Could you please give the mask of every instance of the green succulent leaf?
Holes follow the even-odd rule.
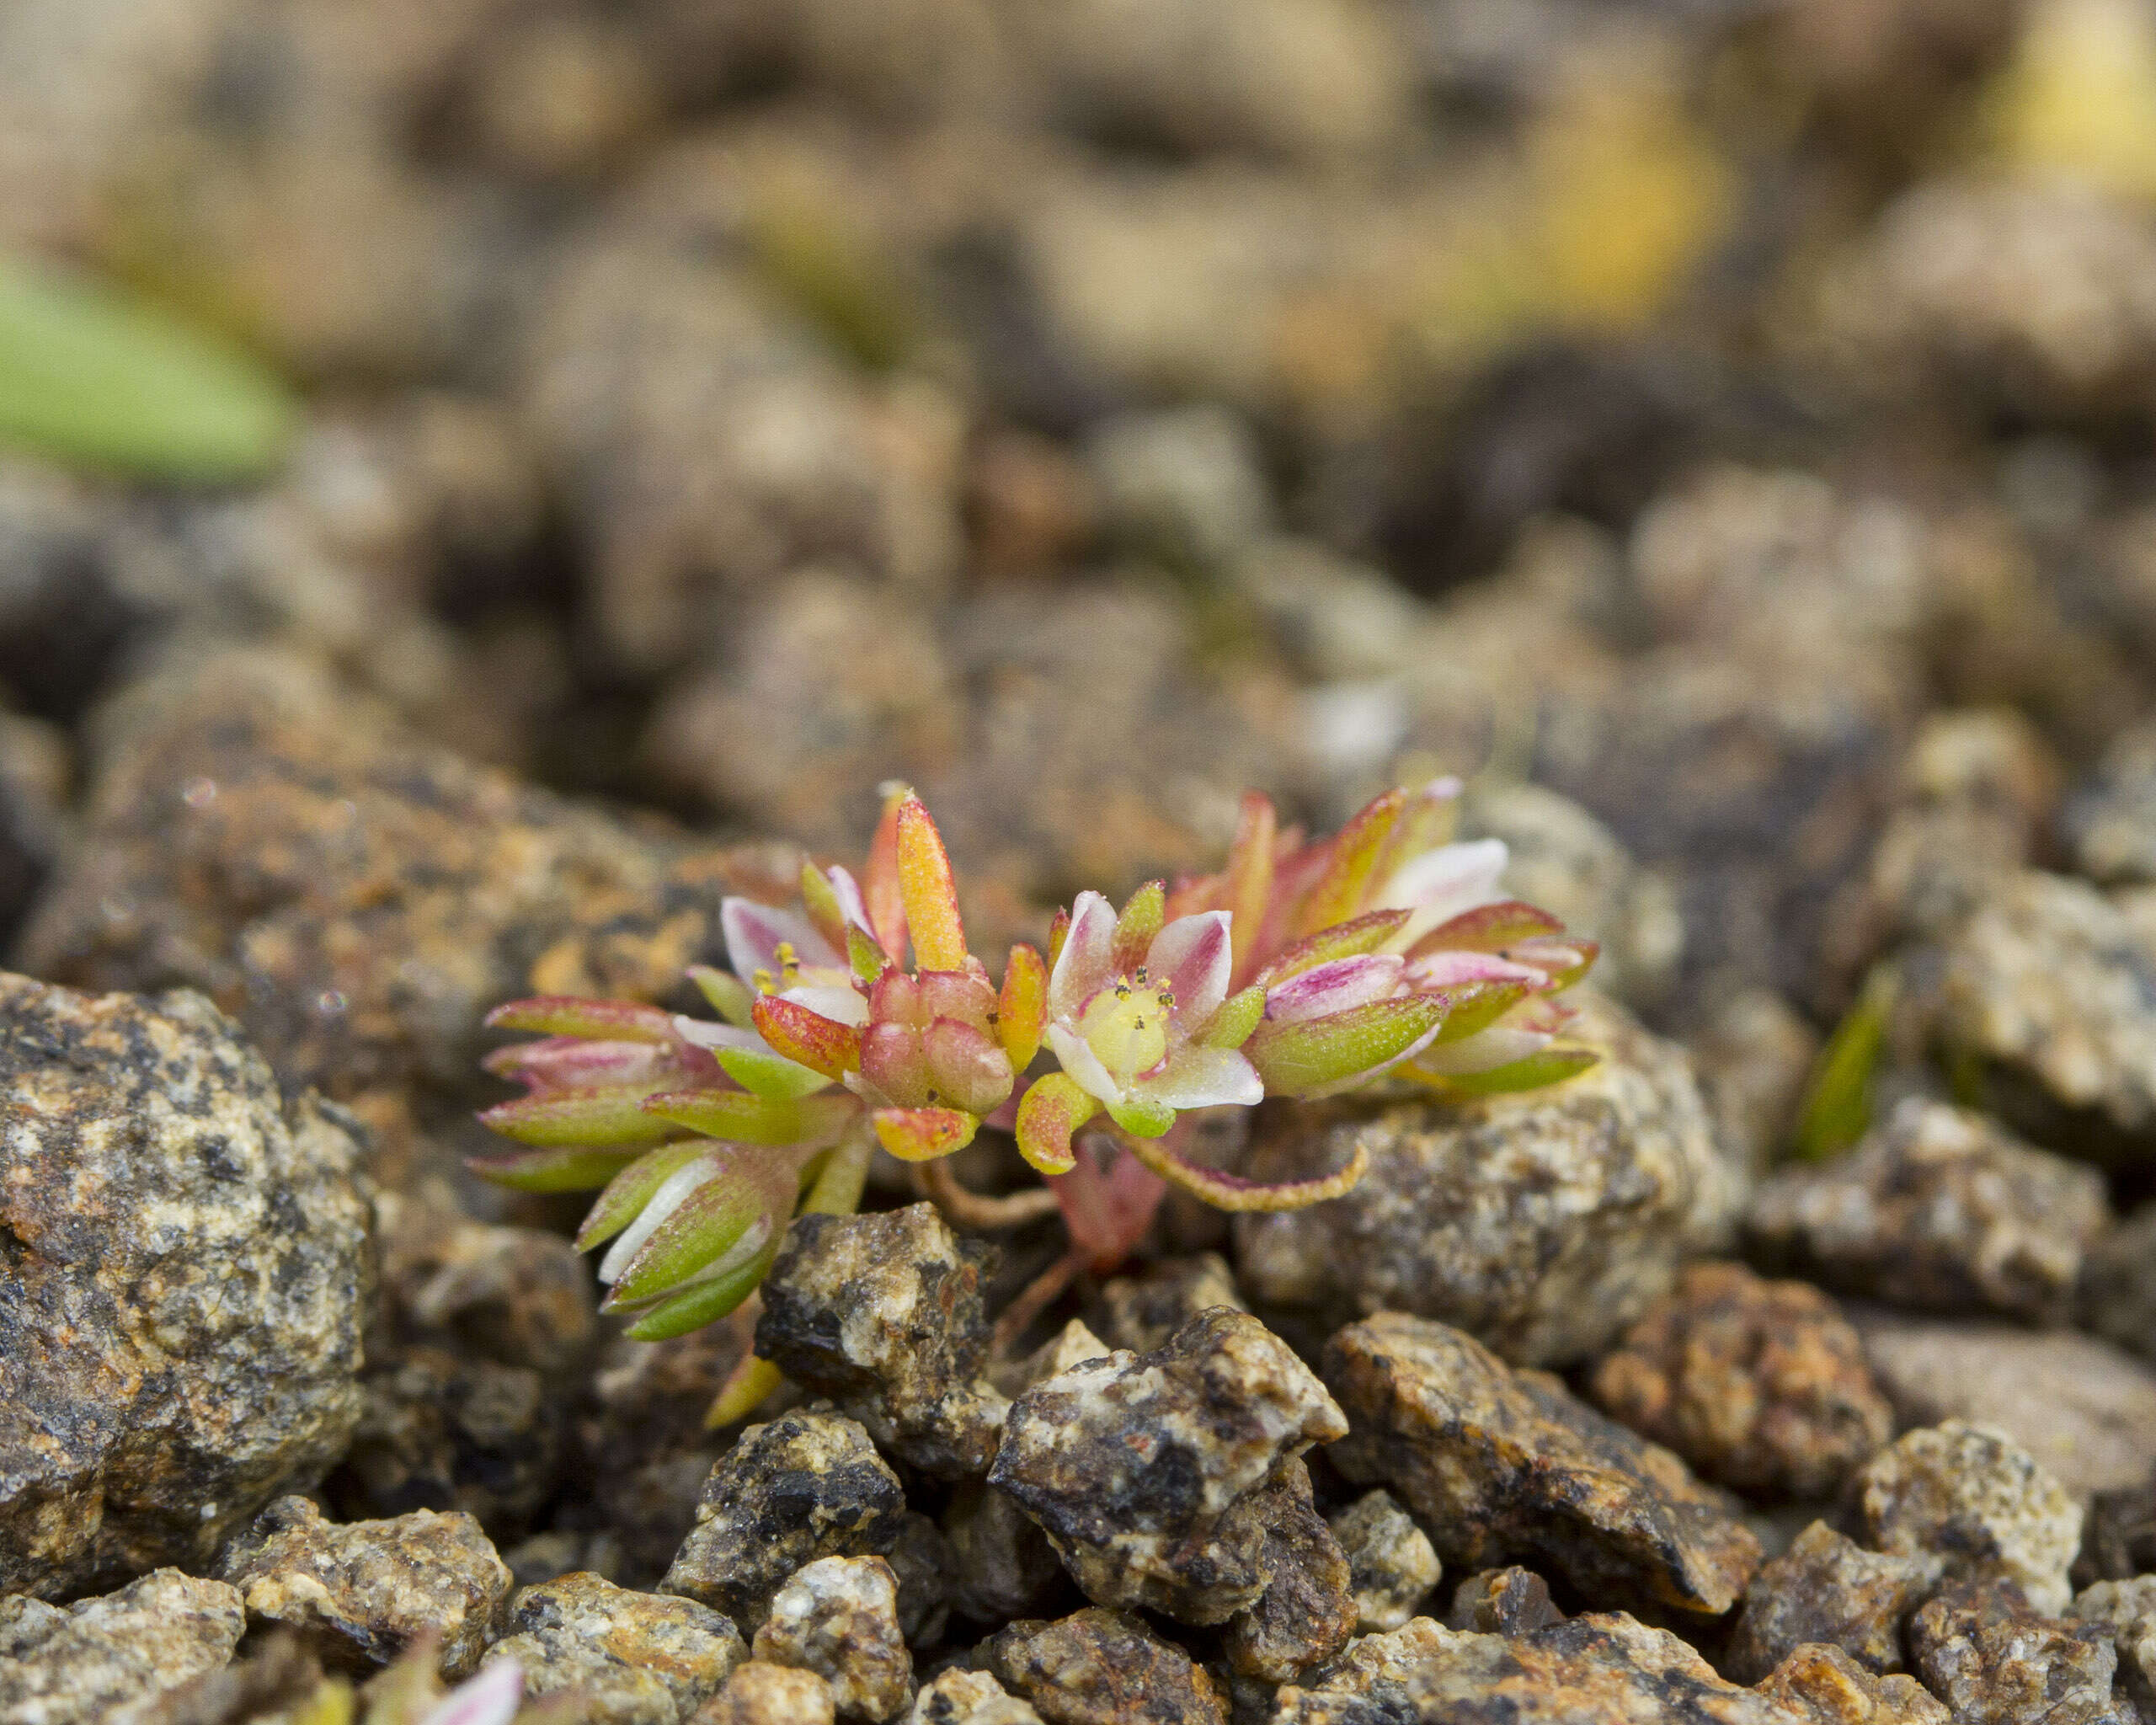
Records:
[[[1441,994],[1420,994],[1372,1001],[1315,1019],[1262,1023],[1244,1046],[1244,1052],[1257,1068],[1268,1095],[1305,1095],[1378,1066],[1399,1056],[1444,1018],[1449,1001]]]
[[[606,1185],[635,1159],[635,1151],[563,1145],[469,1157],[466,1164],[475,1174],[494,1184],[532,1193],[552,1193],[595,1189]]]
[[[666,1119],[643,1108],[640,1092],[624,1090],[592,1090],[512,1099],[483,1112],[482,1123],[504,1135],[534,1146],[572,1146],[620,1151],[642,1150],[679,1135]]]
[[[616,1174],[589,1211],[574,1242],[579,1251],[589,1251],[611,1238],[629,1224],[662,1184],[676,1172],[712,1148],[707,1140],[688,1139],[660,1146],[638,1157]]]
[[[1107,1104],[1107,1111],[1120,1129],[1137,1137],[1150,1139],[1161,1137],[1174,1124],[1177,1111],[1168,1104],[1135,1096],[1127,1096],[1122,1102]]]
[[[828,1087],[831,1081],[824,1075],[777,1054],[756,1049],[721,1049],[713,1051],[718,1064],[729,1077],[758,1097],[778,1102],[792,1102]]]
[[[626,1332],[630,1339],[644,1342],[663,1341],[683,1334],[722,1318],[734,1311],[764,1280],[776,1256],[778,1242],[775,1238],[763,1252],[735,1270],[661,1300]]]
[[[0,437],[67,461],[147,477],[195,483],[225,483],[259,476],[280,459],[297,420],[296,402],[279,380],[259,363],[205,336],[149,305],[101,283],[0,257]]]
[[[1502,1066],[1471,1075],[1449,1075],[1442,1081],[1444,1089],[1470,1095],[1511,1093],[1537,1089],[1577,1075],[1597,1064],[1600,1055],[1587,1049],[1550,1047]]]
[[[1873,1111],[1876,1071],[1885,1044],[1886,1026],[1897,990],[1897,978],[1892,969],[1883,965],[1872,971],[1857,1000],[1833,1033],[1818,1056],[1809,1079],[1795,1131],[1793,1153],[1801,1160],[1823,1162],[1856,1143],[1869,1128]]]
[[[667,1120],[707,1136],[738,1143],[769,1146],[820,1145],[832,1141],[859,1113],[859,1102],[848,1092],[828,1092],[788,1102],[759,1097],[746,1092],[696,1090],[664,1092],[644,1098],[642,1106],[648,1116]]]

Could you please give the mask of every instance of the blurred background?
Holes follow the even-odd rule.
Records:
[[[1217,857],[1246,783],[1324,826],[1392,782],[1445,770],[1470,777],[1466,825],[1513,842],[1516,887],[1604,936],[1605,985],[1703,1049],[1729,1038],[1798,1073],[1881,952],[1965,908],[1980,874],[2068,855],[2109,884],[2144,879],[2060,820],[2062,789],[2148,738],[2131,729],[2156,684],[2156,9],[2143,0],[0,0],[0,932],[19,932],[79,824],[144,787],[99,780],[98,704],[147,674],[243,643],[286,651],[458,753],[670,832],[785,836],[842,853],[864,839],[889,777],[919,783],[950,833],[987,950],[1082,884],[1114,890]]]

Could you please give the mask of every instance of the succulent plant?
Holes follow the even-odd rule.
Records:
[[[606,1249],[598,1272],[635,1338],[660,1340],[723,1316],[760,1283],[793,1215],[854,1210],[876,1145],[926,1171],[989,1126],[1014,1130],[1021,1154],[1048,1179],[1073,1240],[1070,1264],[1110,1265],[1136,1241],[1170,1181],[1225,1209],[1291,1209],[1338,1195],[1360,1178],[1362,1160],[1317,1179],[1265,1186],[1197,1165],[1182,1154],[1182,1117],[1190,1110],[1329,1095],[1385,1081],[1478,1091],[1533,1087],[1577,1073],[1594,1056],[1557,1041],[1569,1013],[1556,998],[1590,968],[1597,950],[1545,912],[1502,895],[1502,843],[1451,841],[1454,780],[1380,795],[1328,839],[1283,828],[1268,798],[1248,794],[1225,868],[1217,874],[1142,886],[1119,911],[1090,890],[1054,920],[1047,960],[1030,945],[1012,947],[999,984],[968,948],[948,857],[929,811],[908,789],[889,795],[861,876],[803,862],[798,908],[728,898],[721,909],[730,971],[691,970],[717,1022],[633,1002],[545,997],[504,1005],[488,1022],[541,1038],[495,1052],[488,1068],[526,1088],[481,1118],[520,1146],[475,1162],[487,1178],[536,1192],[601,1188],[577,1243]],[[1084,1135],[1107,1132],[1129,1157],[1107,1168],[1084,1150]],[[959,1204],[970,1199],[944,1173],[923,1172],[925,1188]],[[1019,1087],[1038,1056],[1053,1067]]]

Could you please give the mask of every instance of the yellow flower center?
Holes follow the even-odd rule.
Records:
[[[1158,1064],[1166,1054],[1168,1020],[1172,1002],[1166,989],[1142,982],[1120,981],[1097,994],[1086,1006],[1080,1017],[1079,1030],[1087,1045],[1118,1083],[1125,1083]]]

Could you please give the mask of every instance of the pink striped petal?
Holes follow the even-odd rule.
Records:
[[[855,878],[843,867],[835,865],[825,872],[845,919],[851,925],[873,933],[862,889]]]
[[[1545,971],[1490,953],[1457,950],[1444,950],[1428,954],[1406,965],[1407,975],[1417,989],[1441,988],[1474,981],[1518,981],[1540,988],[1546,980]]]
[[[451,1692],[424,1717],[420,1725],[510,1725],[522,1700],[524,1674],[515,1658],[505,1657],[486,1664],[478,1674]]]
[[[790,944],[800,965],[844,969],[846,962],[805,916],[742,897],[730,896],[722,900],[721,921],[731,968],[744,980],[752,980],[758,969],[766,970],[776,979],[783,969],[776,949],[782,943]]]
[[[1174,997],[1173,1017],[1183,1025],[1201,1026],[1207,1023],[1225,999],[1233,964],[1230,912],[1210,911],[1178,918],[1164,927],[1151,942],[1145,963],[1153,981],[1168,985]]]
[[[1073,905],[1070,922],[1050,979],[1049,1010],[1052,1017],[1074,1021],[1088,1000],[1109,981],[1116,912],[1102,895],[1090,890],[1080,893]]]
[[[1294,1022],[1327,1015],[1400,993],[1405,966],[1402,959],[1393,954],[1360,954],[1330,961],[1302,972],[1267,991],[1266,1017],[1275,1022]]]

